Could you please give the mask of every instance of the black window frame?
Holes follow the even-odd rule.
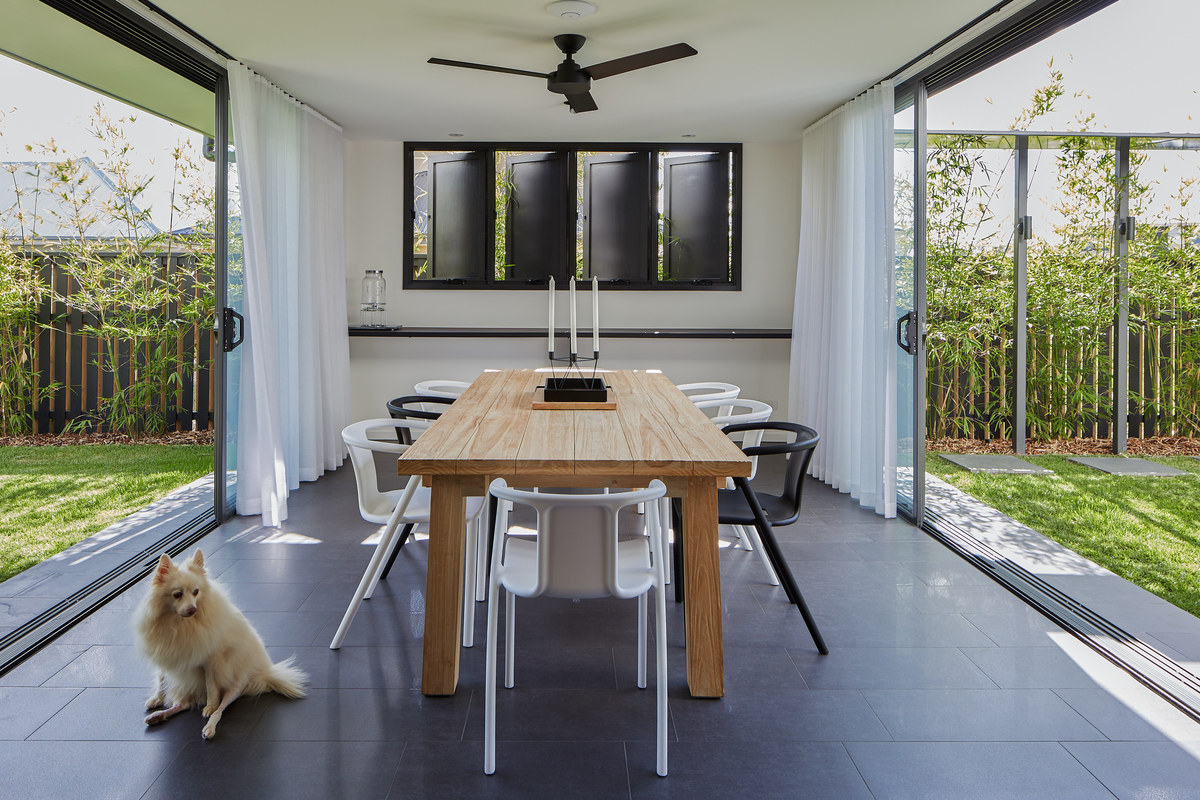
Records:
[[[542,279],[516,280],[496,280],[494,269],[486,268],[484,280],[446,280],[414,278],[415,225],[414,157],[417,152],[482,152],[488,162],[494,164],[496,152],[560,152],[565,154],[570,164],[575,165],[581,152],[648,152],[652,170],[651,185],[656,186],[663,180],[659,170],[660,153],[728,152],[731,162],[731,183],[730,280],[684,282],[658,279],[657,258],[651,262],[646,281],[618,280],[600,280],[604,289],[639,291],[741,291],[742,165],[742,144],[705,142],[510,142],[438,141],[434,142],[405,142],[403,158],[402,288],[425,290],[544,290],[547,282]],[[563,223],[568,228],[567,239],[573,253],[579,232],[576,219],[570,213]],[[495,248],[495,209],[489,203],[489,222],[486,233],[491,253]],[[658,231],[657,203],[652,203],[652,231]],[[556,289],[566,289],[569,281],[561,280],[556,283]]]

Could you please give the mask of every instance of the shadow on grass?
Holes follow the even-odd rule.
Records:
[[[0,581],[6,580],[114,523],[174,490],[212,471],[213,447],[201,445],[148,445],[135,444],[52,447],[0,447]]]
[[[1025,456],[1028,460],[1053,471],[1053,476],[974,474],[940,458],[929,459],[929,471],[983,502],[1190,613],[1200,615],[1200,584],[1196,580],[1200,557],[1200,461],[1188,457],[1152,458],[1190,473],[1179,477],[1143,477],[1110,475],[1067,461],[1067,456]]]

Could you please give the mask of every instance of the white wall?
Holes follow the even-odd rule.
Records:
[[[603,327],[724,328],[791,328],[798,244],[800,143],[766,144],[746,143],[743,150],[742,292],[614,292],[601,294]],[[356,323],[361,280],[365,269],[382,269],[387,282],[388,324],[419,327],[538,327],[545,324],[545,292],[402,290],[403,207],[403,144],[398,142],[346,142],[345,153],[348,321]],[[355,338],[351,339],[352,410],[356,419],[385,415],[385,401],[411,392],[415,382],[433,378],[471,380],[486,368],[544,366],[545,348],[541,339]],[[763,400],[778,408],[777,418],[786,417],[789,340],[609,340],[602,341],[602,365],[611,368],[660,368],[676,383],[715,379],[739,384],[745,397]],[[565,294],[559,298],[558,322],[565,325]],[[581,299],[581,320],[591,318]]]

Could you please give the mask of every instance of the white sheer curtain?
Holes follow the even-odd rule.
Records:
[[[261,515],[265,526],[278,526],[287,516],[288,492],[340,465],[346,452],[339,433],[349,421],[349,350],[346,317],[341,129],[293,99],[239,62],[229,61],[232,114],[242,213],[245,339],[242,347],[237,452],[237,512],[246,515]]]
[[[801,222],[790,375],[790,419],[814,427],[821,436],[810,469],[813,475],[883,515],[896,516],[896,379],[893,161],[894,111],[893,86],[889,80],[873,88],[806,130],[802,141]]]

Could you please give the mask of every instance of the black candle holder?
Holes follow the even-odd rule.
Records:
[[[558,358],[550,351],[549,358],[552,371],[556,363],[567,363],[567,369],[562,375],[548,374],[544,387],[544,398],[546,402],[592,402],[608,402],[608,389],[601,375],[597,374],[599,355],[595,350],[591,358],[572,353],[567,357]],[[580,365],[583,362],[592,362],[591,376],[585,375]],[[572,376],[572,370],[577,374]]]

